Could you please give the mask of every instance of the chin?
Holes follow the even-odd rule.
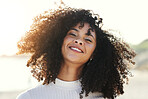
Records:
[[[67,57],[66,60],[72,63],[77,64],[82,64],[82,65],[86,63],[88,61],[86,60],[81,60],[85,58],[75,57]]]

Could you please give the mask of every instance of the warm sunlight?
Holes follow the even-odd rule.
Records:
[[[5,5],[3,5],[1,4],[0,10],[1,14],[0,19],[0,28],[1,26],[0,33],[0,47],[1,45],[0,55],[4,53],[7,53],[9,56],[9,54],[13,54],[16,50],[16,43],[17,41],[20,37],[24,31],[25,20],[24,19],[25,15],[23,15],[23,7],[21,7],[21,6],[17,1],[16,5],[15,3],[7,4],[7,6],[5,1]]]
[[[55,8],[59,4],[61,0],[0,0],[0,69],[0,76],[1,80],[0,91],[0,99],[5,96],[8,99],[15,96],[26,88],[30,88],[37,85],[39,83],[31,76],[30,69],[26,67],[27,62],[30,57],[29,55],[15,55],[17,52],[17,43],[25,33],[26,31],[30,29],[30,25],[31,25],[33,21],[32,19],[36,16],[51,8]],[[72,7],[77,8],[81,8],[93,10],[94,12],[99,14],[102,19],[103,17],[103,28],[108,29],[112,29],[118,32],[114,35],[121,37],[132,46],[136,46],[139,52],[136,59],[135,59],[137,67],[136,65],[134,68],[139,68],[138,71],[134,71],[135,75],[135,78],[133,78],[133,85],[129,87],[124,87],[130,92],[125,93],[125,96],[129,97],[129,99],[146,99],[144,98],[140,98],[147,95],[148,72],[140,71],[143,69],[144,71],[148,70],[148,51],[146,48],[148,44],[148,14],[147,12],[148,8],[147,3],[148,5],[148,0],[62,0],[66,5]],[[144,44],[139,44],[145,40]],[[118,99],[128,99],[123,97]],[[132,98],[136,96],[138,98]],[[132,97],[131,92],[134,96]],[[56,1],[56,5],[55,2]]]
[[[90,1],[82,0],[78,2],[73,0],[63,0],[66,4],[75,7],[81,8],[92,9],[96,12],[103,18],[104,26],[110,29],[114,29],[118,31],[120,31],[121,35],[126,41],[133,44],[137,44],[144,40],[148,38],[148,31],[146,27],[147,25],[148,27],[148,14],[146,14],[146,9],[148,9],[146,5],[146,0],[141,0],[143,1],[137,0],[138,1],[130,0],[132,1],[123,0],[125,1],[113,0],[109,1],[103,0],[92,0],[91,4],[90,6]],[[32,0],[20,0],[22,1],[16,0],[4,0],[0,5],[0,10],[1,14],[0,19],[0,28],[1,26],[0,35],[0,47],[1,45],[0,51],[0,55],[5,55],[3,54],[10,55],[15,54],[17,50],[16,43],[25,32],[27,30],[28,30],[32,22],[33,17],[37,15],[50,8],[54,8],[54,1],[56,0],[44,0],[40,1]]]
[[[36,0],[27,1],[29,0],[24,1],[26,0],[18,1],[20,0],[4,0],[0,5],[0,14],[1,12],[0,19],[0,28],[1,26],[0,33],[0,55],[14,55],[16,53],[17,49],[16,45],[18,40],[22,37],[21,36],[25,34],[25,31],[29,29],[32,22],[33,17],[37,15],[38,14],[42,13],[44,10],[48,10],[49,8],[49,0],[43,0],[45,1],[42,5],[41,2],[37,2]],[[34,1],[35,3],[37,5],[34,5]],[[43,6],[38,6],[41,5]]]

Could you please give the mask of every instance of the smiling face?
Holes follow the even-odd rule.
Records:
[[[90,59],[92,54],[95,49],[96,45],[96,35],[94,30],[92,30],[92,29],[88,23],[84,23],[84,26],[80,28],[80,23],[78,24],[74,27],[71,28],[68,32],[65,38],[64,37],[64,41],[62,47],[62,54],[64,58],[64,62],[68,62],[67,61],[72,63],[77,64],[83,65],[85,63]]]

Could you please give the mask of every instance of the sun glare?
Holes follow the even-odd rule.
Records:
[[[29,4],[27,3],[30,1],[24,1],[24,0],[20,2],[19,0],[15,0],[11,1],[12,0],[6,0],[8,1],[3,1],[0,5],[0,14],[1,12],[0,21],[0,28],[1,26],[0,33],[0,55],[14,55],[17,51],[17,42],[21,37],[21,36],[25,34],[25,32],[29,29],[32,22],[33,17],[40,13],[41,13],[46,9],[47,11],[48,5],[47,7],[48,3],[46,2],[47,5],[43,4],[42,4],[43,6],[40,6],[39,8],[40,2],[34,1],[36,0],[31,0]],[[33,2],[36,2],[36,6],[31,6],[35,3]],[[47,1],[48,1],[49,0],[45,0]],[[45,6],[46,7],[42,7],[44,6]],[[10,3],[7,3],[8,2]]]
[[[125,0],[125,1],[114,0],[110,1],[104,0],[92,0],[91,5],[90,5],[89,1],[82,0],[78,2],[73,0],[63,0],[65,4],[69,5],[67,6],[82,8],[90,9],[94,11],[100,15],[104,20],[103,21],[105,26],[109,27],[109,29],[112,29],[119,30],[127,41],[134,44],[134,43],[137,44],[142,41],[148,37],[147,25],[148,21],[147,19],[148,15],[146,12],[147,7],[146,3],[140,1],[135,1],[133,0],[129,1]],[[29,29],[32,22],[33,17],[34,17],[39,14],[42,13],[50,8],[52,8],[52,9],[56,7],[55,2],[56,1],[58,6],[60,1],[61,0],[41,0],[43,1],[35,0],[3,0],[0,4],[0,51],[0,55],[5,55],[3,54],[10,55],[14,54],[18,51],[16,46],[17,42],[25,32]],[[143,6],[141,6],[137,8],[137,5],[138,7],[140,3]],[[124,4],[125,5],[127,6],[125,8]],[[106,3],[106,1],[108,2],[110,3]],[[98,7],[98,3],[100,4]],[[85,4],[82,3],[86,2],[85,3]],[[131,6],[132,3],[132,8]]]
[[[0,19],[0,28],[1,26],[0,33],[0,47],[1,47],[0,51],[0,55],[5,54],[10,55],[15,53],[16,49],[16,43],[17,41],[23,33],[24,29],[25,22],[23,12],[23,8],[18,4],[20,3],[14,4],[16,3],[13,3],[9,4],[1,5],[0,10],[1,14]]]

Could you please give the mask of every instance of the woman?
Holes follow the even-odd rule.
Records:
[[[24,93],[19,96],[18,99],[100,99],[104,98],[113,99],[117,96],[124,93],[123,89],[124,79],[128,79],[128,73],[129,75],[128,66],[130,63],[135,64],[132,60],[135,54],[126,43],[117,38],[101,28],[102,23],[102,19],[98,15],[94,14],[90,10],[69,8],[61,8],[54,11],[48,11],[35,18],[30,30],[26,34],[18,43],[18,47],[19,51],[18,54],[31,53],[32,55],[26,66],[30,67],[34,77],[39,81],[43,80],[43,84]]]

